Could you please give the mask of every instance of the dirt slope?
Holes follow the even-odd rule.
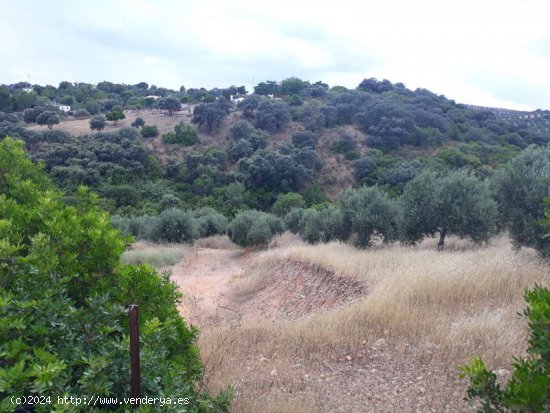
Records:
[[[172,268],[172,278],[186,295],[180,309],[189,322],[201,328],[199,344],[205,365],[205,383],[213,392],[231,385],[236,394],[232,407],[234,413],[285,413],[297,411],[304,413],[333,412],[468,412],[473,410],[462,401],[465,389],[455,369],[433,360],[430,351],[423,351],[405,343],[398,349],[391,346],[382,338],[356,352],[342,348],[336,353],[328,354],[324,360],[314,360],[297,354],[291,356],[257,350],[242,354],[239,348],[254,337],[255,326],[272,325],[272,331],[289,326],[312,313],[329,311],[368,294],[368,286],[352,278],[337,276],[333,270],[320,267],[304,261],[287,260],[272,270],[262,288],[245,298],[235,293],[246,274],[247,266],[252,254],[239,249],[197,248],[190,258]],[[266,344],[258,343],[251,348],[258,348]],[[220,331],[227,331],[223,336],[219,341]]]

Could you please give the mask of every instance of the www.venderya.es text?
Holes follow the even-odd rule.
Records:
[[[121,405],[132,405],[136,404],[143,405],[156,405],[160,406],[171,405],[186,405],[190,404],[190,399],[181,397],[176,398],[164,397],[139,397],[141,398],[129,397],[120,398],[114,397],[104,397],[92,395],[93,396],[59,396],[55,397],[47,396],[13,396],[10,400],[12,404],[19,405],[49,405],[53,404],[83,406]]]

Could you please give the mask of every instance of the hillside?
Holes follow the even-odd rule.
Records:
[[[64,101],[74,102],[73,116],[61,115],[61,122],[50,130],[45,126],[21,123],[22,118],[32,121],[42,109],[39,103],[23,112],[1,115],[0,134],[21,137],[34,157],[44,161],[58,184],[70,193],[79,183],[91,186],[109,201],[112,190],[104,186],[131,185],[137,201],[112,199],[113,211],[123,206],[134,212],[148,210],[165,195],[174,196],[189,207],[210,206],[220,209],[224,203],[221,194],[232,182],[243,186],[247,206],[268,211],[281,193],[298,192],[305,196],[308,206],[336,197],[346,188],[362,184],[382,186],[391,192],[399,193],[407,182],[427,167],[441,171],[467,167],[481,177],[487,177],[526,146],[550,141],[548,111],[525,112],[462,105],[423,89],[412,91],[399,83],[366,79],[354,90],[329,86],[321,82],[311,84],[295,77],[279,82],[262,82],[255,87],[255,93],[246,95],[244,88],[171,90],[148,88],[147,84],[119,85],[104,82],[96,86],[84,84],[63,84],[50,96],[63,95]],[[117,139],[108,136],[123,134],[134,142],[125,144],[145,151],[140,159],[112,157],[106,166],[93,146],[102,146],[106,138],[112,146]],[[188,147],[163,143],[162,136],[171,133],[180,121],[190,125],[197,131],[199,143]],[[108,125],[98,135],[89,130],[90,114],[85,108],[107,114],[118,105],[124,108],[125,119]],[[128,128],[137,117],[158,128],[158,136],[146,139]],[[142,189],[159,178],[163,178],[164,193],[148,194]],[[177,108],[170,117],[165,101],[174,98]],[[283,167],[276,172],[260,167],[268,162]],[[145,96],[155,93],[164,96],[157,101]],[[45,93],[42,87],[34,86],[34,94]],[[113,169],[119,170],[116,177],[112,175]],[[89,158],[90,149],[97,154]]]

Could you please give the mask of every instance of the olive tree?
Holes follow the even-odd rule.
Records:
[[[373,239],[378,237],[385,243],[393,241],[397,239],[398,231],[397,223],[398,217],[398,206],[396,202],[387,195],[388,194],[378,187],[363,187],[356,189],[348,189],[342,195],[339,201],[339,205],[343,215],[343,224],[344,238],[347,239],[351,238],[356,246],[364,248],[372,244]]]
[[[400,230],[403,241],[409,243],[418,242],[428,235],[439,234],[438,249],[443,250],[446,236],[452,234],[462,237],[468,237],[476,242],[487,241],[496,229],[496,222],[497,208],[487,183],[482,181],[466,170],[456,170],[443,175],[439,175],[431,171],[423,172],[407,184],[400,200],[401,208]]]
[[[540,221],[544,218],[545,208],[544,199],[550,196],[550,148],[530,146],[509,163],[506,168],[499,173],[496,178],[496,195],[502,219],[506,225],[516,246],[529,246],[543,252],[550,244],[550,239],[545,236],[546,232]]]

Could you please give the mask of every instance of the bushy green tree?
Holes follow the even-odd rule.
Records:
[[[169,112],[169,116],[172,116],[174,111],[179,111],[181,108],[181,103],[180,99],[175,96],[168,96],[160,99],[159,99],[158,103],[158,107],[161,109],[166,110]]]
[[[36,123],[40,125],[47,125],[48,129],[52,129],[53,125],[61,123],[60,122],[60,118],[58,114],[54,112],[50,111],[45,111],[41,113],[36,117]]]
[[[260,104],[256,113],[256,119],[255,126],[262,129],[270,131],[284,130],[290,121],[290,112],[287,104],[283,102],[267,100]]]
[[[141,129],[141,135],[146,138],[156,137],[159,133],[157,125],[144,125]]]
[[[222,214],[216,211],[215,209],[207,207],[208,208],[203,208],[193,211],[193,216],[196,218],[199,230],[200,237],[207,237],[215,235],[222,235],[226,233],[228,222],[227,218]]]
[[[191,213],[177,208],[171,208],[161,212],[158,218],[152,233],[152,239],[157,242],[180,243],[187,243],[192,244],[199,236],[199,228],[195,219]]]
[[[304,213],[304,209],[294,208],[288,212],[284,218],[284,223],[286,228],[291,232],[295,234],[299,233],[300,229],[300,224]]]
[[[461,377],[469,379],[470,383],[467,393],[467,400],[476,401],[481,405],[477,411],[481,413],[526,412],[547,412],[550,406],[550,289],[537,286],[525,292],[524,296],[528,306],[523,314],[528,320],[529,335],[528,358],[516,358],[513,364],[513,371],[510,380],[503,385],[497,384],[496,375],[486,367],[483,361],[478,358],[474,358],[469,365],[461,367],[462,372]]]
[[[140,117],[136,117],[136,118],[131,124],[131,126],[139,129],[145,125],[145,121],[144,119]]]
[[[108,215],[99,209],[96,197],[83,189],[79,190],[75,204],[70,206],[61,201],[62,194],[54,188],[42,170],[26,158],[21,142],[6,138],[0,142],[0,317],[0,353],[2,357],[0,368],[0,411],[30,410],[43,413],[57,407],[57,396],[87,397],[92,394],[108,397],[129,397],[129,359],[126,306],[131,303],[140,305],[141,363],[143,367],[141,384],[143,397],[171,394],[190,398],[190,406],[197,412],[228,412],[227,397],[216,399],[195,390],[194,383],[201,377],[201,366],[195,341],[196,333],[185,324],[178,311],[177,303],[180,296],[175,285],[148,266],[122,265],[119,258],[129,241],[113,228]],[[52,404],[28,406],[12,404],[10,398],[30,395],[51,396]],[[97,405],[94,409],[98,411],[123,411],[125,406]]]
[[[321,210],[311,209],[306,209],[302,211],[299,227],[299,235],[307,242],[313,244],[320,242],[329,242],[335,240],[340,240],[345,238],[344,223],[344,216],[341,210],[333,206]]]
[[[175,126],[173,133],[163,134],[162,139],[163,143],[172,144],[179,144],[185,146],[191,146],[199,143],[199,140],[197,132],[192,126],[181,121],[179,124]]]
[[[550,196],[550,146],[540,147],[531,146],[526,149],[509,163],[496,177],[496,195],[501,215],[515,244],[519,246],[525,246],[532,247],[543,253],[550,245],[550,239],[546,235],[546,231],[541,224],[545,210],[544,199]]]
[[[231,240],[236,244],[243,247],[266,247],[273,236],[284,231],[284,224],[282,220],[270,214],[264,212],[253,210],[239,212],[229,224],[228,229],[228,234]]]
[[[117,107],[114,108],[109,112],[105,115],[107,120],[112,121],[115,125],[120,120],[125,119],[125,115],[121,109]]]
[[[305,202],[303,196],[297,193],[289,192],[291,193],[281,194],[279,195],[272,208],[273,213],[278,216],[284,216],[288,214],[292,209],[297,208],[305,208]]]
[[[402,212],[400,225],[401,237],[405,242],[414,243],[421,240],[428,235],[439,234],[438,249],[443,249],[446,235],[453,234],[463,237],[468,237],[477,242],[486,241],[496,230],[496,221],[497,209],[496,204],[491,195],[487,182],[483,182],[470,173],[464,170],[457,170],[441,175],[428,171],[422,173],[406,185],[400,201]]]
[[[345,191],[339,199],[339,205],[343,215],[343,225],[344,239],[348,239],[351,237],[355,245],[364,248],[369,246],[372,242],[373,238],[377,237],[381,239],[384,243],[394,241],[398,235],[398,207],[396,202],[387,195],[388,194],[378,187],[363,187],[358,189],[350,189]]]
[[[92,130],[96,130],[100,131],[104,129],[107,124],[107,121],[104,115],[96,115],[91,118],[89,122],[90,128]]]

